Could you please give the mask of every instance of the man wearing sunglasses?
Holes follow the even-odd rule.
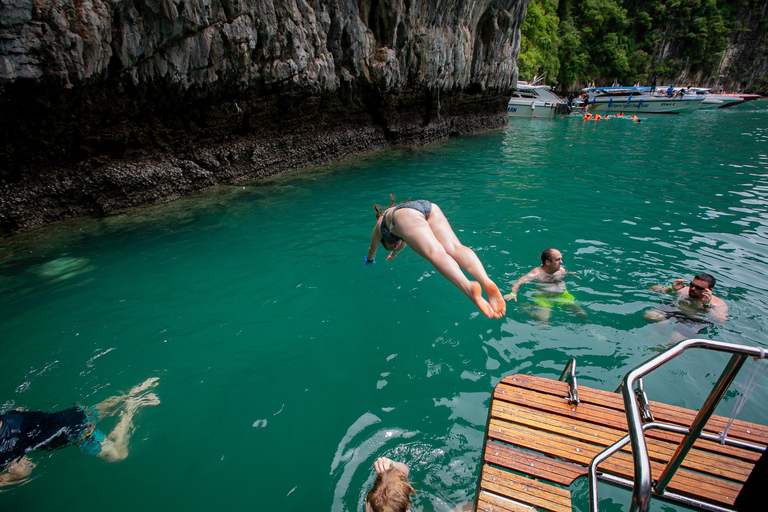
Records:
[[[678,317],[680,313],[690,319],[699,319],[724,323],[727,319],[728,307],[723,300],[713,295],[712,291],[716,281],[714,277],[706,273],[699,273],[688,283],[683,279],[677,279],[670,286],[655,285],[650,288],[655,291],[665,293],[674,293],[679,301],[677,305],[678,314],[671,314],[667,311],[656,309],[648,312],[643,315],[647,321],[656,322],[668,319],[673,316]]]

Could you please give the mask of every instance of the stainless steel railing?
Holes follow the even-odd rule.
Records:
[[[576,368],[576,359],[572,356],[568,363],[560,376],[559,381],[567,380],[569,384],[569,393],[568,400],[571,405],[574,405],[579,403],[577,378],[575,374]]]
[[[748,357],[759,359],[767,358],[765,349],[710,340],[698,339],[689,339],[682,342],[635,368],[625,375],[621,386],[628,424],[628,435],[606,449],[593,460],[589,469],[590,501],[590,511],[598,512],[597,479],[597,466],[630,442],[634,460],[634,478],[632,500],[629,511],[648,512],[652,493],[672,497],[665,490],[667,485],[698,438],[710,439],[755,450],[762,451],[762,447],[741,442],[735,442],[702,432],[707,422]],[[642,390],[642,378],[648,374],[681,354],[688,349],[703,349],[733,354],[725,368],[693,422],[690,428],[686,428],[654,422],[643,424],[642,417],[647,407],[641,407],[638,402],[638,393],[644,398],[645,394]],[[666,430],[684,434],[683,439],[653,488],[649,458],[643,430],[653,428]],[[692,500],[690,505],[713,510],[727,510],[718,507]],[[639,384],[640,391],[636,393],[635,384]]]

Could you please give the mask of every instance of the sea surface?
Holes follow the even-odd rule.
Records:
[[[0,413],[18,407],[48,411],[98,402],[155,376],[160,405],[143,408],[135,418],[128,458],[113,465],[70,448],[33,455],[37,466],[30,482],[0,492],[0,510],[50,511],[97,507],[115,511],[155,510],[360,511],[373,478],[373,461],[382,455],[408,463],[417,493],[412,511],[448,511],[474,498],[486,417],[492,389],[503,376],[516,372],[558,379],[570,357],[576,357],[579,384],[613,391],[628,371],[672,344],[684,330],[680,324],[647,324],[642,313],[670,299],[648,288],[707,271],[717,278],[715,293],[730,306],[728,323],[707,327],[698,337],[768,347],[768,109],[763,101],[736,109],[596,122],[573,118],[514,120],[505,129],[477,136],[456,138],[417,149],[401,148],[252,185],[223,187],[166,205],[133,210],[103,218],[62,222],[33,232],[0,238]],[[374,266],[362,264],[375,222],[373,203],[387,204],[390,192],[399,200],[426,198],[441,206],[462,242],[474,250],[503,292],[538,263],[541,250],[552,246],[563,252],[568,288],[588,316],[555,307],[548,322],[536,320],[532,285],[524,285],[502,320],[489,320],[425,261],[407,249],[389,263],[382,248]],[[694,350],[645,379],[649,399],[698,408],[726,362],[726,355]],[[762,379],[738,418],[768,424],[768,379]],[[601,485],[604,510],[628,510],[629,493]],[[748,362],[717,413],[729,417],[743,384]],[[587,484],[579,481],[572,488],[576,510],[587,511]],[[659,503],[654,510],[683,510]],[[99,426],[109,433],[114,417]]]

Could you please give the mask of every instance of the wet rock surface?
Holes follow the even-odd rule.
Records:
[[[516,60],[520,42],[519,30],[528,0],[480,1],[375,1],[161,0],[0,0],[0,231],[11,231],[39,226],[58,219],[80,215],[101,215],[133,206],[168,201],[210,186],[251,181],[400,144],[421,145],[453,135],[475,133],[505,126],[507,97],[517,78]]]

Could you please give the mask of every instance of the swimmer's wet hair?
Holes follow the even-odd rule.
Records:
[[[406,512],[412,503],[409,495],[417,493],[409,484],[406,474],[396,469],[390,469],[377,475],[374,485],[368,493],[366,499],[370,506],[373,512]]]
[[[391,199],[389,206],[386,208],[378,204],[374,204],[373,208],[376,214],[377,221],[379,219],[380,219],[386,209],[391,207],[395,205],[396,201],[395,195],[394,194],[390,194],[390,201]]]
[[[700,273],[693,278],[696,279],[706,282],[709,286],[709,289],[713,289],[716,283],[716,279],[711,275],[707,273]]]

